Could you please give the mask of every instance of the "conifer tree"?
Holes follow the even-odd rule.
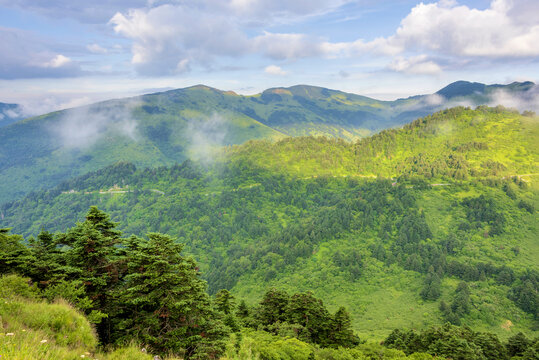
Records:
[[[352,347],[359,344],[359,339],[354,334],[352,328],[350,315],[344,307],[340,307],[337,311],[333,317],[331,325],[330,334],[330,338],[333,346],[337,346],[348,347]]]
[[[222,313],[227,315],[232,313],[232,311],[235,305],[234,297],[228,290],[224,289],[220,290],[219,290],[215,296],[214,303],[218,311],[222,312]]]
[[[206,283],[200,279],[196,264],[191,258],[185,258],[180,254],[184,245],[175,243],[173,239],[167,235],[150,233],[147,240],[133,236],[126,241],[126,261],[128,265],[128,273],[125,278],[125,289],[122,293],[121,300],[125,307],[122,320],[117,324],[118,328],[126,334],[126,339],[135,338],[148,345],[156,352],[183,355],[185,359],[218,359],[224,348],[225,329],[212,309],[210,299],[206,292]]]

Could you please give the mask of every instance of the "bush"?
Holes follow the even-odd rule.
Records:
[[[4,298],[20,297],[30,299],[35,299],[39,296],[39,291],[36,286],[31,283],[30,279],[21,277],[16,275],[5,275],[0,278],[0,298]]]

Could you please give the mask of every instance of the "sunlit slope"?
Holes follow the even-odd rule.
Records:
[[[380,340],[396,327],[418,328],[453,320],[480,330],[488,330],[506,338],[520,331],[536,337],[537,318],[532,311],[538,288],[539,252],[535,234],[539,231],[537,172],[537,119],[498,108],[472,110],[458,108],[421,119],[402,129],[386,131],[356,143],[324,138],[292,138],[276,142],[258,141],[227,149],[226,156],[215,163],[202,166],[192,162],[154,169],[136,169],[133,164],[121,163],[66,182],[54,190],[35,193],[21,200],[2,206],[0,227],[12,227],[15,234],[34,235],[42,229],[64,231],[84,216],[89,206],[96,205],[111,214],[126,234],[143,234],[150,230],[174,235],[197,260],[212,293],[225,287],[254,304],[271,285],[292,291],[311,290],[334,310],[339,305],[345,305],[353,315],[353,324],[362,336]],[[452,306],[460,282],[465,282],[469,289],[469,310],[456,316],[440,311],[442,301]],[[433,294],[426,292],[433,285],[427,281],[435,273],[440,280]],[[378,175],[395,177],[384,180]]]
[[[481,108],[474,110],[463,108],[453,108],[417,120],[399,129],[385,130],[373,136],[362,139],[353,144],[341,140],[317,138],[284,139],[275,143],[265,142],[251,142],[239,147],[229,149],[227,155],[235,161],[251,162],[273,170],[284,169],[289,173],[299,176],[334,175],[397,177],[403,175],[420,175],[429,178],[453,177],[459,179],[466,179],[479,177],[519,175],[539,173],[538,141],[539,137],[539,118],[523,116],[518,113],[501,108]]]
[[[508,85],[488,85],[464,82],[457,82],[441,90],[438,94],[416,96],[392,101],[381,101],[362,96],[314,86],[300,85],[287,88],[273,88],[252,96],[243,96],[201,85],[131,98],[108,101],[53,113],[20,121],[0,128],[0,202],[19,198],[33,190],[52,187],[67,179],[119,161],[131,161],[138,166],[151,166],[170,165],[190,158],[204,161],[212,157],[211,149],[225,145],[241,144],[249,140],[263,139],[274,140],[289,136],[325,136],[353,141],[384,129],[400,126],[422,116],[431,114],[441,109],[463,103],[473,106],[495,102],[497,90],[508,96],[525,99],[533,95],[534,83],[515,83]]]

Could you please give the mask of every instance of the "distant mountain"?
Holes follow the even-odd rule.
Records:
[[[21,107],[16,104],[0,103],[0,127],[2,127],[13,123],[23,118]]]
[[[141,169],[129,163],[118,163],[63,183],[54,189],[32,193],[20,200],[0,206],[0,228],[8,227],[25,236],[35,235],[42,229],[62,232],[84,217],[90,205],[97,205],[118,221],[125,235],[153,232],[168,233],[184,243],[186,252],[195,256],[213,294],[224,287],[251,304],[256,303],[268,288],[274,287],[292,292],[312,290],[333,311],[343,304],[350,310],[354,327],[362,339],[382,340],[395,326],[418,329],[448,321],[468,326],[477,331],[490,331],[505,339],[523,330],[531,339],[538,335],[537,292],[539,288],[539,249],[537,241],[539,194],[537,190],[539,145],[539,122],[537,117],[524,116],[515,111],[484,107],[474,110],[459,107],[435,113],[397,129],[390,129],[354,142],[318,137],[290,137],[274,142],[261,140],[230,147],[210,166],[190,161],[168,167]],[[467,289],[463,309],[459,309],[460,289],[465,285]]]
[[[471,96],[473,100],[477,100],[478,97],[483,100],[488,100],[486,97],[497,91],[505,91],[510,93],[525,92],[533,88],[535,84],[529,81],[525,82],[516,82],[506,85],[495,84],[493,85],[486,85],[481,83],[464,81],[456,81],[435,93],[443,96],[447,99],[451,99],[461,97],[466,97]]]
[[[118,161],[130,161],[139,166],[171,165],[189,158],[212,160],[212,149],[226,145],[240,144],[253,139],[278,139],[286,136],[319,135],[354,140],[383,129],[399,126],[448,106],[487,104],[491,102],[487,95],[478,95],[468,87],[480,89],[479,85],[465,85],[470,83],[455,83],[441,90],[439,94],[417,96],[393,101],[381,101],[362,96],[314,86],[300,85],[287,88],[273,88],[252,96],[243,96],[202,85],[125,99],[106,101],[87,106],[60,111],[28,119],[3,127],[0,133],[0,203],[20,197],[33,190],[52,187],[64,180],[100,168]],[[515,83],[505,86],[501,85],[483,86],[522,97],[537,87],[530,83]]]

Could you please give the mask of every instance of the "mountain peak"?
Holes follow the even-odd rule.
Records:
[[[482,83],[465,81],[457,81],[450,84],[438,91],[437,94],[441,95],[447,98],[450,98],[458,96],[462,96],[471,95],[475,93],[481,93],[485,91],[486,85]]]

